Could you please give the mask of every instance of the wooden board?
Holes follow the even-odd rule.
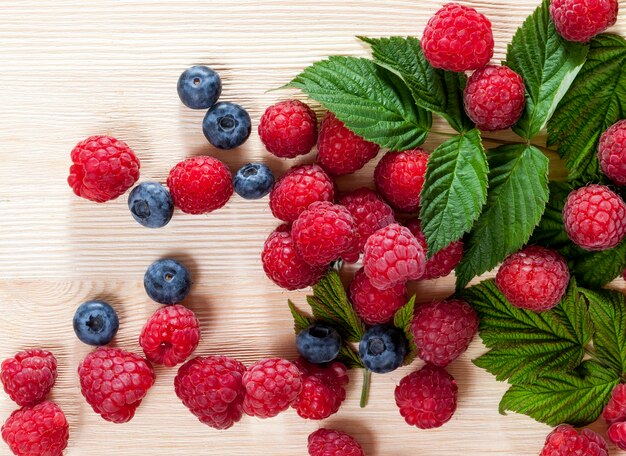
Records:
[[[103,298],[119,310],[122,324],[115,344],[137,352],[140,327],[156,307],[144,294],[141,278],[148,264],[162,256],[181,258],[191,267],[195,283],[189,304],[202,321],[203,338],[197,354],[228,354],[248,363],[271,355],[294,357],[294,338],[286,299],[303,304],[305,292],[286,293],[269,282],[262,273],[259,257],[263,241],[276,224],[265,201],[246,202],[235,196],[226,207],[208,216],[177,215],[166,229],[150,231],[132,221],[123,198],[101,206],[76,198],[65,183],[72,145],[91,134],[107,133],[126,140],[142,159],[142,179],[164,180],[170,168],[185,156],[213,154],[234,169],[251,160],[265,160],[280,176],[292,163],[268,157],[255,133],[242,149],[222,153],[210,147],[200,131],[203,112],[188,110],[178,100],[175,87],[179,72],[193,64],[209,64],[221,73],[224,83],[223,100],[236,101],[249,109],[255,126],[264,107],[289,93],[267,91],[285,83],[307,65],[330,54],[365,55],[367,51],[353,36],[419,35],[428,18],[443,4],[441,0],[332,0],[60,1],[0,1],[0,359],[34,345],[51,349],[59,359],[59,379],[51,397],[64,408],[72,428],[68,455],[204,455],[306,455],[306,436],[322,424],[351,432],[363,445],[368,456],[537,455],[549,428],[520,415],[499,416],[496,405],[507,387],[469,362],[484,350],[478,340],[450,369],[460,387],[458,411],[450,423],[438,430],[422,431],[406,426],[393,403],[393,388],[414,367],[374,378],[369,407],[358,408],[361,379],[353,373],[346,402],[339,414],[321,423],[300,420],[292,410],[270,421],[247,418],[227,432],[217,432],[197,422],[172,392],[175,370],[157,367],[157,382],[131,423],[113,426],[96,416],[80,395],[75,368],[89,349],[74,337],[71,320],[75,307],[86,299]],[[538,4],[537,0],[464,1],[492,18],[496,43],[495,61],[501,60],[513,32]],[[418,302],[447,297],[453,290],[453,278],[418,285]],[[371,183],[373,163],[353,177],[338,180],[342,190]],[[0,417],[3,421],[15,407],[5,394],[0,394]],[[433,133],[425,146],[432,151],[443,137]],[[514,139],[510,134],[498,134],[492,140]],[[625,19],[614,30],[626,33]],[[9,454],[6,445],[0,444],[0,454]],[[447,132],[439,122],[433,130]],[[601,422],[594,429],[605,431]]]

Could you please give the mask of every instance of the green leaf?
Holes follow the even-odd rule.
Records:
[[[567,423],[577,426],[584,426],[596,420],[609,399],[613,388],[618,384],[619,380],[614,373],[591,361],[585,361],[577,372],[547,372],[533,383],[528,384],[511,386],[500,402],[500,413],[511,411],[528,415],[540,422],[553,426],[563,423]]]
[[[626,41],[617,35],[600,35],[592,40],[587,61],[568,92],[560,104],[548,126],[548,146],[558,145],[559,154],[565,159],[571,180],[587,183],[592,180],[602,180],[603,176],[600,170],[596,152],[600,134],[619,119],[626,117]]]
[[[298,88],[333,112],[349,129],[367,140],[393,150],[404,150],[417,147],[425,141],[432,122],[431,113],[417,107],[405,83],[396,75],[366,59],[351,57],[335,56],[311,65],[289,83],[288,87]]]
[[[294,330],[296,335],[313,324],[314,322],[313,318],[300,311],[291,300],[288,300],[288,305],[292,315],[294,319]]]
[[[404,361],[403,365],[409,365],[414,361],[417,355],[417,348],[415,344],[411,328],[414,317],[415,303],[415,295],[413,295],[407,303],[403,307],[398,310],[394,316],[394,326],[399,329],[402,330],[407,340],[409,349]]]
[[[562,213],[565,201],[573,188],[569,183],[550,181],[549,188],[550,196],[543,215],[539,224],[533,233],[530,242],[532,244],[536,244],[555,249],[560,249],[573,245],[564,229]]]
[[[344,343],[341,348],[336,360],[343,363],[348,369],[359,368],[366,368],[354,348],[349,344]]]
[[[475,129],[466,133],[452,138],[435,149],[429,157],[425,182],[421,196],[421,209],[420,216],[428,247],[428,256],[430,257],[471,230],[474,222],[478,219],[487,197],[487,184],[488,166],[479,131]]]
[[[499,147],[490,151],[488,155],[489,171],[489,188],[486,205],[465,242],[466,248],[463,259],[457,268],[457,288],[463,288],[474,277],[494,268],[508,255],[522,247],[528,240],[543,214],[548,197],[548,158],[532,145],[513,144]]]
[[[512,129],[523,138],[529,140],[543,130],[560,102],[584,64],[588,49],[585,45],[569,42],[561,37],[550,18],[549,7],[549,0],[545,0],[524,23],[517,32],[508,48],[506,65],[522,76],[526,87],[526,106],[523,116]]]

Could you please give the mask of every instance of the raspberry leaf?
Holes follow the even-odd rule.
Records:
[[[315,322],[313,318],[300,311],[291,300],[288,300],[288,305],[291,313],[294,319],[294,331],[296,335],[310,326]]]
[[[351,345],[344,343],[341,348],[336,360],[343,363],[348,369],[359,368],[366,368],[355,350]]]
[[[412,323],[414,318],[415,302],[415,296],[414,294],[405,305],[397,311],[394,317],[394,326],[399,329],[402,330],[407,340],[409,349],[405,358],[403,365],[409,365],[414,361],[417,356],[417,350],[411,329]]]

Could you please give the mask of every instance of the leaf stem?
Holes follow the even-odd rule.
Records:
[[[365,367],[363,370],[363,382],[360,403],[360,408],[366,408],[368,401],[371,382],[371,371]]]

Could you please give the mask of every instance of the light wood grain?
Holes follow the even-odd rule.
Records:
[[[368,456],[536,455],[549,428],[520,415],[499,416],[496,406],[506,387],[469,362],[484,351],[479,341],[450,368],[460,387],[458,413],[440,430],[420,431],[405,425],[393,402],[393,386],[420,363],[385,376],[375,376],[369,406],[362,410],[357,406],[361,380],[356,372],[351,378],[347,401],[339,414],[322,423],[302,421],[291,411],[269,421],[247,418],[227,432],[217,432],[199,423],[173,395],[174,369],[157,368],[157,382],[131,423],[119,426],[104,422],[82,401],[75,372],[80,359],[90,350],[74,338],[70,321],[76,306],[86,299],[105,298],[120,312],[121,326],[116,345],[139,352],[137,337],[143,323],[155,308],[142,291],[142,274],[149,263],[162,256],[176,256],[190,265],[195,280],[190,305],[202,322],[203,338],[197,354],[228,354],[248,363],[269,356],[294,357],[292,324],[286,305],[287,297],[304,304],[304,292],[286,293],[267,281],[258,258],[264,239],[276,224],[265,201],[246,202],[235,196],[225,208],[207,216],[189,216],[178,213],[167,228],[150,232],[132,221],[123,198],[100,206],[75,198],[65,182],[72,145],[90,134],[107,133],[126,140],[142,159],[142,180],[164,180],[171,166],[189,155],[213,154],[234,169],[251,160],[266,160],[279,176],[293,163],[268,157],[255,134],[243,148],[231,152],[215,151],[204,140],[200,127],[203,113],[182,107],[174,89],[179,72],[193,64],[209,64],[221,73],[224,82],[223,99],[235,101],[249,109],[255,126],[263,108],[288,93],[266,92],[288,81],[307,65],[330,54],[367,55],[354,36],[419,35],[428,18],[442,5],[442,1],[375,0],[105,1],[2,1],[0,11],[0,359],[32,345],[52,349],[60,361],[59,379],[52,396],[64,409],[72,426],[68,455],[305,455],[307,435],[322,424],[346,430],[362,442]],[[500,60],[515,29],[539,2],[535,0],[464,1],[492,18],[496,43],[495,61]],[[452,277],[416,286],[419,303],[448,296],[454,287]],[[374,163],[352,177],[338,180],[342,190],[370,183]],[[0,419],[4,419],[15,407],[5,395],[0,393]],[[432,150],[443,138],[433,133],[425,146]],[[626,24],[622,18],[615,30],[626,34]],[[512,140],[512,134],[500,134],[490,139]],[[437,123],[434,130],[447,132],[445,125]],[[0,444],[0,454],[9,454],[6,446]],[[603,422],[594,427],[604,433]]]

